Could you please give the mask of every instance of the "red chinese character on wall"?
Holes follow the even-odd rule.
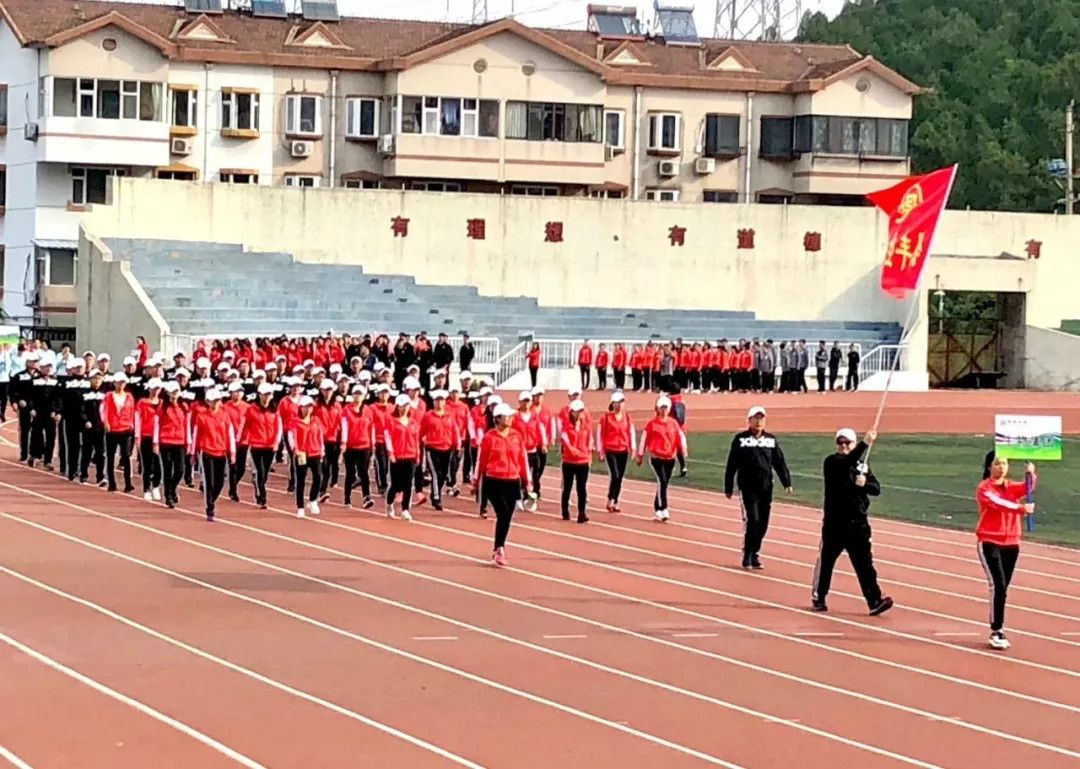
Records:
[[[479,240],[485,239],[486,229],[484,219],[467,219],[467,238]]]
[[[394,237],[406,237],[408,234],[408,229],[409,219],[399,216],[394,216],[391,221],[392,222],[391,227]]]
[[[809,231],[804,234],[803,245],[804,243],[804,250],[808,252],[817,252],[821,250],[822,235],[818,232],[809,232]]]
[[[545,226],[545,242],[552,242],[556,243],[563,242],[563,222],[547,222]]]
[[[1042,242],[1033,239],[1026,241],[1025,252],[1029,258],[1040,259]]]
[[[669,235],[670,243],[673,247],[677,245],[681,247],[684,246],[686,228],[675,225],[669,228]]]
[[[738,249],[753,249],[755,232],[753,229],[739,229],[737,232],[737,245]]]

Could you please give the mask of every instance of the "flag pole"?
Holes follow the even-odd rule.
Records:
[[[902,333],[893,362],[888,371],[884,389],[878,405],[871,431],[876,433],[881,421],[894,374],[897,370],[904,348],[905,340],[911,335],[911,326],[914,320],[915,312],[921,303],[922,287],[926,272],[925,267],[920,273],[914,290],[912,294],[912,301],[905,320]],[[942,208],[942,214],[948,202],[958,170],[958,164],[953,164],[947,188],[943,199]],[[927,243],[926,259],[929,260],[938,230],[936,226]],[[873,446],[869,446],[861,462],[867,463]]]

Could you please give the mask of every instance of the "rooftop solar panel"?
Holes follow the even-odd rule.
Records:
[[[336,0],[302,0],[302,14],[305,19],[315,21],[336,21],[340,20],[340,16],[337,5]]]
[[[253,16],[258,17],[283,18],[287,17],[287,11],[284,0],[252,0],[252,4],[251,8]]]
[[[700,39],[696,30],[692,9],[684,8],[667,8],[657,7],[656,12],[662,35],[666,42],[680,44],[698,44]]]
[[[185,0],[185,10],[189,13],[204,13],[219,14],[223,12],[221,0]]]
[[[592,17],[596,32],[602,36],[641,36],[640,24],[635,16],[601,13],[595,13]]]

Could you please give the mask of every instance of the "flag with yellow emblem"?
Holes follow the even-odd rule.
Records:
[[[916,288],[930,249],[933,235],[950,193],[957,170],[957,165],[920,175],[909,177],[887,189],[869,193],[866,197],[889,216],[888,243],[881,274],[881,289],[893,297],[903,298]]]

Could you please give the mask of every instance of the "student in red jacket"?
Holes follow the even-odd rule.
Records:
[[[379,495],[386,495],[389,485],[389,461],[385,439],[390,417],[394,408],[394,404],[390,398],[390,386],[385,383],[381,383],[376,386],[376,399],[371,408],[376,440],[374,455],[376,484],[376,490]]]
[[[538,383],[538,374],[541,362],[542,353],[541,348],[538,342],[533,343],[527,354],[527,364],[530,374],[531,386],[536,387]]]
[[[298,416],[293,420],[289,435],[289,441],[293,454],[297,518],[305,518],[305,486],[309,475],[311,480],[310,492],[308,493],[306,509],[313,515],[320,515],[318,499],[321,485],[321,472],[325,440],[321,421],[313,415],[314,401],[310,396],[303,396],[298,405],[299,409]]]
[[[606,389],[608,368],[610,361],[610,355],[604,343],[600,343],[595,359],[595,366],[597,374],[597,389],[602,391]]]
[[[433,404],[432,409],[424,413],[420,421],[420,436],[423,456],[431,479],[431,497],[433,509],[440,511],[443,509],[441,504],[442,492],[448,481],[451,456],[460,447],[461,439],[455,416],[446,408],[448,393],[444,390],[435,390],[430,393]]]
[[[337,485],[338,481],[341,446],[340,435],[343,406],[336,392],[337,386],[328,378],[320,382],[318,399],[314,408],[314,417],[320,421],[323,432],[324,443],[323,460],[319,491],[319,503],[326,503],[329,499],[329,487]]]
[[[657,491],[654,497],[654,519],[664,523],[670,519],[667,495],[668,488],[677,457],[680,452],[684,455],[688,454],[685,436],[679,425],[670,415],[672,403],[668,397],[662,395],[656,402],[656,416],[646,423],[641,434],[641,439],[636,458],[637,465],[641,465],[646,451],[650,456],[650,463],[657,481]]]
[[[626,371],[628,359],[628,353],[623,343],[616,343],[612,356],[612,365],[614,388],[620,391],[624,389]]]
[[[227,413],[222,407],[220,390],[209,387],[204,396],[207,407],[200,412],[194,422],[190,452],[198,457],[204,492],[207,522],[214,522],[216,502],[224,487],[228,461],[235,462],[236,454],[236,434]]]
[[[402,520],[412,521],[410,509],[414,477],[420,457],[420,430],[418,420],[414,420],[410,415],[412,400],[409,395],[402,393],[395,400],[395,407],[388,421],[385,431],[385,439],[389,462],[390,485],[387,494],[387,517],[392,519],[396,517],[395,500],[398,494],[402,494]]]
[[[365,404],[366,388],[362,385],[357,385],[352,388],[350,401],[342,412],[340,435],[340,444],[344,453],[345,475],[344,503],[347,508],[352,507],[352,490],[359,483],[364,498],[363,505],[364,509],[370,509],[375,505],[371,493],[369,471],[372,455],[375,445],[375,422],[372,408]]]
[[[249,449],[249,444],[242,428],[246,413],[252,405],[244,399],[244,385],[239,381],[233,381],[228,388],[228,400],[223,404],[223,409],[228,416],[237,439],[236,459],[230,463],[228,471],[229,497],[233,502],[239,502],[238,487],[245,473]]]
[[[484,435],[479,450],[474,483],[483,488],[481,498],[490,501],[497,518],[492,559],[497,566],[506,566],[505,546],[516,505],[523,495],[529,491],[529,470],[524,446],[519,433],[512,429],[511,424],[515,418],[514,411],[508,404],[499,403],[493,411],[495,427]]]
[[[156,418],[162,406],[161,394],[163,383],[160,379],[155,377],[147,381],[147,396],[136,403],[134,433],[138,440],[139,453],[142,472],[144,501],[161,501],[162,470],[160,460],[155,450],[154,436],[156,427]]]
[[[539,454],[539,466],[532,490],[538,500],[542,497],[541,488],[543,475],[546,469],[548,457],[547,449],[557,440],[558,424],[555,416],[551,410],[546,404],[546,392],[544,388],[536,387],[531,390],[533,396],[532,405],[533,412],[539,417],[545,431],[547,447]]]
[[[518,399],[519,407],[511,424],[512,428],[519,433],[525,449],[533,488],[539,487],[541,469],[541,456],[546,455],[548,444],[548,436],[541,415],[532,409],[533,396],[531,391],[526,390],[520,393]],[[530,512],[537,512],[537,501],[535,495],[527,501],[524,497],[518,502],[519,508],[527,505]]]
[[[561,503],[563,520],[570,520],[569,506],[571,494],[576,484],[577,495],[578,523],[587,523],[589,519],[586,514],[587,498],[587,484],[589,469],[592,459],[592,435],[590,426],[584,417],[585,405],[580,399],[569,403],[568,417],[561,430],[562,448],[562,492]]]
[[[1024,501],[1027,491],[1025,481],[1012,481],[1008,479],[1009,464],[1007,459],[997,455],[990,466],[990,477],[979,484],[976,495],[979,511],[979,517],[976,529],[979,556],[990,587],[991,597],[991,616],[989,646],[997,650],[1007,650],[1011,645],[1003,630],[1007,593],[1019,555],[1021,536],[1021,518],[1034,512],[1034,504]],[[1025,472],[1031,476],[1033,484],[1037,481],[1034,463],[1025,464]]]
[[[589,340],[585,340],[578,352],[578,364],[581,376],[581,388],[586,391],[589,387],[591,379],[591,368],[593,360],[593,351],[591,346]]]
[[[188,409],[181,400],[181,392],[179,384],[173,380],[164,384],[166,397],[154,418],[154,453],[160,460],[166,505],[172,510],[178,502],[178,488],[184,472],[184,459],[189,443],[190,429]]]
[[[131,477],[131,454],[135,432],[135,400],[132,394],[126,390],[128,378],[122,371],[112,376],[113,390],[104,396],[100,408],[102,425],[105,432],[108,490],[114,493],[117,489],[115,475],[116,458],[118,453],[125,484],[123,493],[129,493],[134,490]]]
[[[600,460],[607,464],[609,476],[607,511],[611,513],[621,512],[618,503],[628,458],[635,447],[635,429],[632,419],[625,409],[625,396],[620,390],[611,395],[608,411],[597,421],[596,442]]]
[[[452,496],[457,497],[460,492],[457,480],[459,470],[462,470],[463,479],[467,478],[471,468],[463,468],[463,460],[465,456],[471,449],[470,445],[468,425],[469,417],[469,406],[462,396],[462,386],[452,385],[449,389],[449,397],[447,403],[447,409],[453,416],[460,440],[460,445],[451,457],[448,480],[448,490]]]
[[[242,441],[250,448],[254,473],[255,500],[262,510],[267,508],[267,482],[275,452],[281,443],[284,430],[274,400],[275,391],[273,385],[264,382],[257,390],[258,399],[245,413],[241,431]]]
[[[281,419],[284,432],[286,436],[290,434],[294,423],[299,414],[299,403],[304,397],[305,382],[301,378],[295,376],[287,378],[288,394],[278,405],[277,412]],[[287,490],[292,493],[295,489],[295,480],[294,471],[296,464],[292,458],[292,447],[286,439],[286,450],[289,454],[289,478]]]

